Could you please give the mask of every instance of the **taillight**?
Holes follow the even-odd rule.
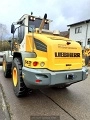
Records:
[[[39,83],[42,81],[38,79],[34,82]]]
[[[39,63],[35,61],[34,63],[33,61],[33,66],[37,66],[38,64]]]

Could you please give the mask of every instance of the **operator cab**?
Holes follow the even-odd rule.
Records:
[[[31,16],[32,15],[28,16],[28,32],[31,32],[33,30],[31,29],[39,28],[40,25],[42,21],[43,20],[39,17]],[[49,21],[47,20],[45,20],[44,28],[42,29],[46,29],[49,30]]]
[[[11,28],[11,32],[13,35],[13,40],[15,35],[15,38],[16,36],[19,42],[20,45],[22,41],[23,41],[24,37],[27,33],[32,32],[36,29],[34,28],[40,28],[40,24],[41,26],[41,30],[43,29],[48,30],[49,30],[49,23],[52,22],[48,19],[47,18],[47,14],[44,15],[44,18],[42,18],[31,15],[28,15],[27,14],[23,15],[17,22],[12,23]],[[42,22],[43,20],[44,19],[44,23],[41,25]]]
[[[31,29],[39,28],[43,19],[44,19],[44,24],[43,29],[49,30],[49,24],[50,20],[45,18],[47,18],[47,13],[46,15],[45,13],[46,16],[43,17],[46,17],[42,19],[42,18],[30,15],[29,15],[26,14],[22,16],[17,22],[13,22],[11,26],[11,33],[14,34],[16,30],[17,29],[21,29],[19,28],[23,27],[25,28],[23,29],[28,28],[28,31],[26,32],[31,32],[32,30]],[[14,27],[17,25],[20,25],[18,27]],[[22,31],[23,31],[23,30],[22,29]]]

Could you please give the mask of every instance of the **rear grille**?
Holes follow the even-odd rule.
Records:
[[[44,51],[42,52],[47,52],[47,46],[42,42],[40,40],[34,39],[35,45],[37,50]]]

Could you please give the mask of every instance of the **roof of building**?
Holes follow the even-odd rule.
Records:
[[[81,21],[71,24],[67,25],[68,26],[72,26],[80,24],[87,23],[90,21],[90,19],[85,20]]]
[[[69,31],[64,31],[60,32],[60,35],[64,37],[67,37],[65,36],[69,35]]]

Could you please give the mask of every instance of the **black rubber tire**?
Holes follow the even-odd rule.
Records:
[[[18,81],[16,87],[13,82],[13,86],[14,92],[17,97],[21,97],[26,95],[27,89],[23,81],[22,74],[22,67],[21,60],[18,58],[14,58],[14,59],[12,63],[12,72],[14,68],[14,66],[17,70],[17,75],[18,73],[17,78]],[[13,71],[12,73],[12,80],[13,78]]]
[[[4,61],[6,62],[5,69],[5,71],[3,70],[5,78],[11,78],[11,69],[12,63],[9,62],[8,63],[4,57],[3,60]]]

